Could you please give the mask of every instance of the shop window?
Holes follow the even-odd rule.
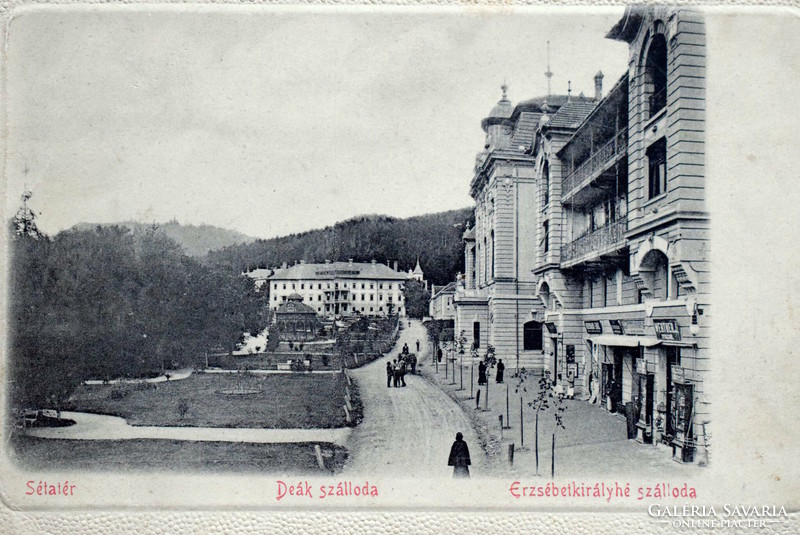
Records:
[[[661,138],[650,146],[646,152],[648,163],[648,199],[654,198],[666,192],[666,138]]]
[[[474,322],[473,325],[473,341],[474,349],[476,349],[480,348],[480,322]]]
[[[543,348],[543,331],[541,322],[533,321],[529,321],[523,325],[523,349],[527,351],[541,351]]]
[[[666,42],[664,36],[659,34],[654,36],[650,44],[647,54],[645,70],[645,85],[647,96],[647,102],[650,119],[667,106],[667,51]]]

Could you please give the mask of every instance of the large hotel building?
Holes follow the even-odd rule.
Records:
[[[667,444],[675,460],[690,463],[704,447],[710,410],[704,386],[708,372],[708,326],[711,310],[708,283],[708,217],[705,206],[705,33],[702,15],[686,7],[630,7],[605,37],[628,43],[628,71],[603,94],[603,73],[596,73],[594,96],[549,95],[511,104],[503,87],[503,97],[482,122],[487,144],[478,156],[470,188],[475,204],[475,226],[465,232],[465,273],[454,288],[455,328],[480,350],[490,343],[508,366],[549,373],[556,389],[574,388],[576,396],[620,413],[634,413],[639,442]]]
[[[370,263],[344,262],[309,263],[302,261],[292,265],[273,270],[259,269],[247,274],[258,287],[269,284],[269,302],[271,311],[291,299],[298,301],[312,308],[320,317],[333,318],[358,314],[368,316],[385,316],[390,313],[405,316],[406,309],[403,294],[404,284],[410,280],[423,281],[424,277],[418,262],[414,271],[403,272],[374,260]]]

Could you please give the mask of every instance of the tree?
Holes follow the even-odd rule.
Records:
[[[550,387],[550,372],[546,369],[538,379],[538,389],[534,401],[528,402],[528,406],[532,408],[535,412],[535,452],[536,474],[539,475],[539,418],[541,411],[546,410],[550,407],[550,402],[554,399],[554,395]],[[525,382],[527,378],[527,371],[522,367],[518,376],[518,382],[514,393],[527,392],[527,388]],[[559,399],[559,406],[561,405]]]
[[[407,316],[414,318],[421,319],[428,314],[430,296],[423,283],[415,280],[411,280],[404,285],[403,292]]]

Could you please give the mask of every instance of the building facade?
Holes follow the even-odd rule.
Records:
[[[300,295],[303,303],[315,310],[318,315],[327,318],[345,317],[357,314],[369,316],[384,316],[390,314],[406,315],[403,293],[404,284],[411,279],[414,274],[395,270],[388,266],[380,263],[328,262],[320,264],[312,264],[301,261],[295,265],[278,269],[264,279],[269,286],[269,301],[271,310],[275,310],[293,294]],[[254,273],[256,283],[261,275]]]
[[[429,316],[435,320],[444,320],[453,321],[455,318],[455,305],[454,300],[456,285],[455,281],[443,286],[438,286],[432,285],[431,290],[431,296],[429,304]]]
[[[465,276],[458,283],[454,299],[456,305],[455,332],[464,332],[468,342],[482,354],[486,344],[493,345],[496,354],[516,369],[543,369],[545,359],[543,330],[544,326],[544,308],[536,295],[537,277],[533,270],[550,256],[548,234],[557,230],[557,223],[542,232],[543,217],[547,228],[549,221],[541,211],[542,196],[546,186],[543,180],[541,160],[533,151],[533,139],[544,134],[565,137],[595,105],[595,99],[581,95],[552,95],[526,100],[513,107],[503,86],[503,97],[481,123],[486,136],[485,150],[478,155],[469,191],[475,202],[475,227],[465,230]]]
[[[513,106],[504,98],[484,122],[488,149],[480,155],[470,190],[476,201],[476,227],[465,232],[465,275],[455,294],[456,326],[474,339],[487,339],[509,363],[518,354],[526,367],[548,373],[556,389],[574,388],[576,396],[616,412],[633,414],[638,442],[668,445],[675,460],[685,462],[707,457],[706,441],[710,407],[705,388],[709,367],[708,325],[711,310],[708,283],[708,215],[705,208],[705,33],[702,15],[686,7],[630,7],[605,37],[628,43],[628,71],[602,96],[603,73],[596,74],[594,99],[548,97]]]

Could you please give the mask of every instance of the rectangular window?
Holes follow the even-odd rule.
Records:
[[[592,280],[588,280],[588,308],[593,308],[594,298],[593,293],[594,289],[594,285]]]
[[[540,352],[543,348],[543,331],[541,322],[532,321],[524,324],[523,327],[523,349],[527,351],[535,350]]]
[[[303,289],[305,288],[305,285],[303,284],[300,285],[302,290]]]
[[[545,221],[543,224],[543,241],[544,253],[547,253],[549,250],[549,221]]]
[[[383,285],[381,282],[379,285],[379,289],[383,289]]]
[[[647,150],[648,168],[648,199],[654,198],[666,192],[666,138],[661,138],[650,146]]]
[[[473,325],[473,332],[474,348],[479,350],[480,346],[480,322],[474,322]]]
[[[283,287],[284,291],[286,289],[286,285],[284,282]]]
[[[361,294],[361,300],[364,301],[365,299],[365,294]]]
[[[608,306],[608,279],[604,276],[602,280],[603,284],[602,289],[603,290],[602,297],[602,301],[603,305],[601,306],[605,307]]]
[[[369,295],[369,300],[372,301],[373,301],[374,295],[372,294]]]

